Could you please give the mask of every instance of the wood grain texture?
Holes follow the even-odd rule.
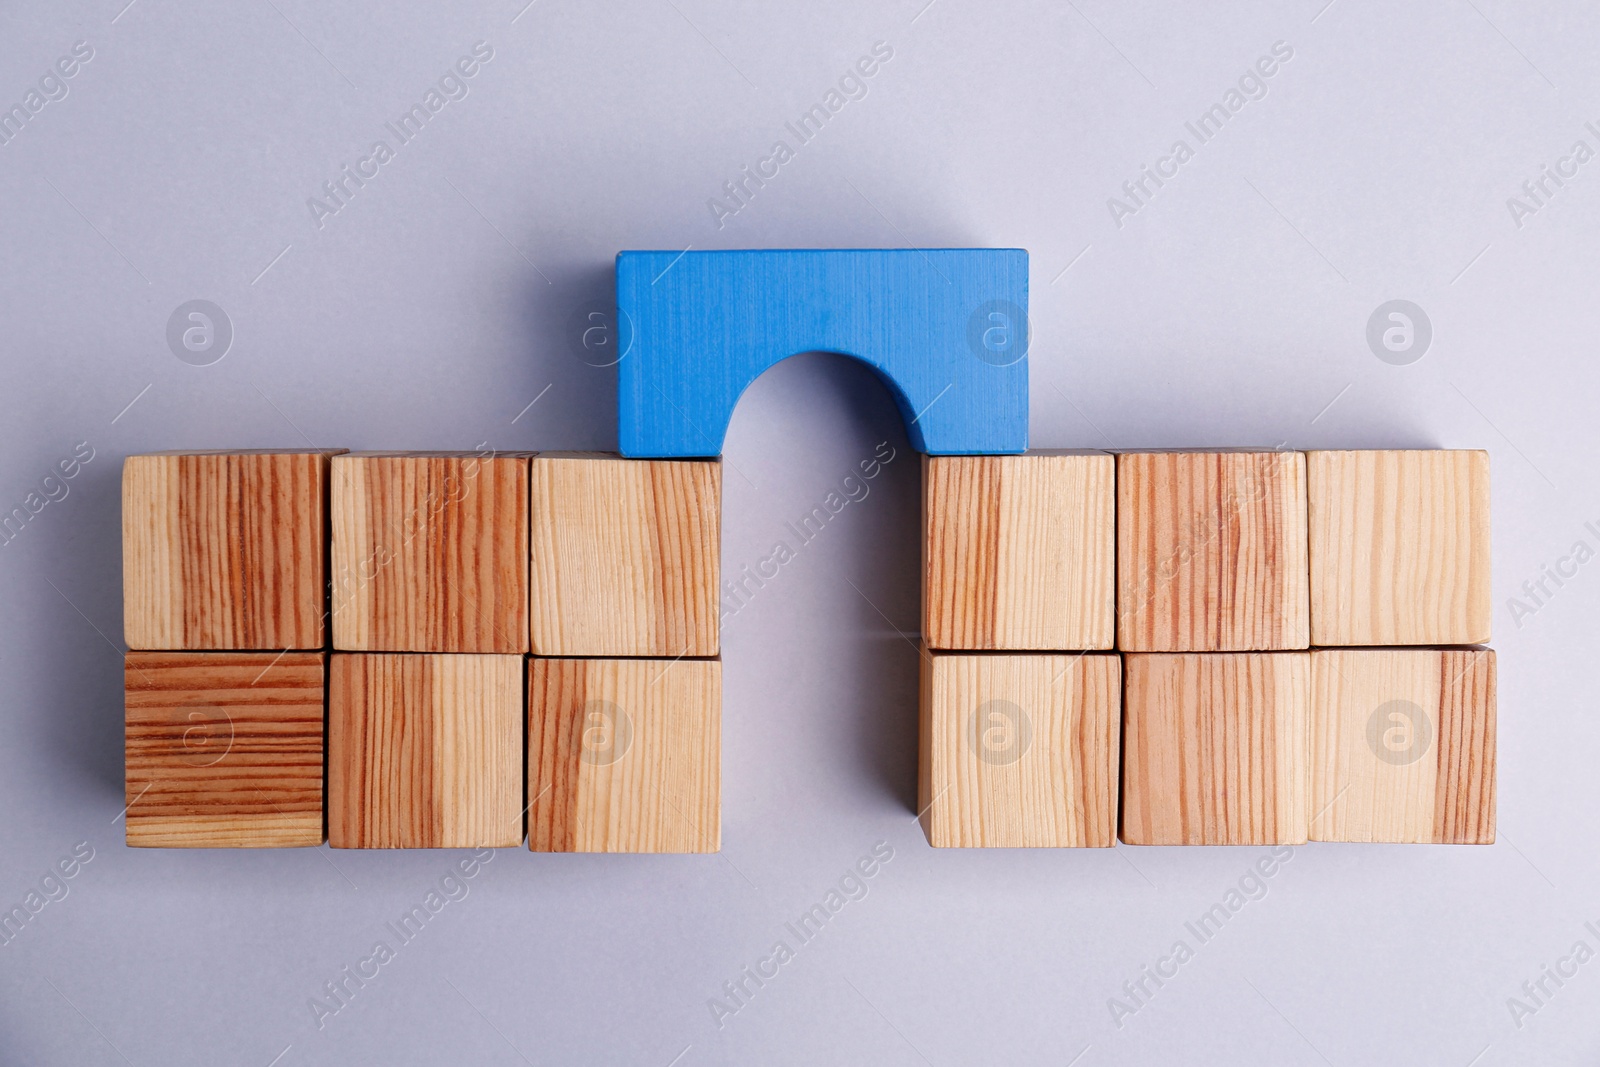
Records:
[[[1490,637],[1490,473],[1488,452],[1472,450],[1313,451],[1307,454],[1312,640],[1323,646],[1469,644],[1486,643]]]
[[[151,650],[272,650],[320,648],[325,642],[328,451],[258,451],[248,452],[165,453],[131,456],[124,462],[122,484],[124,637],[131,648]]]
[[[1118,514],[1118,647],[1125,651],[1304,650],[1310,638],[1307,548],[1305,457],[1301,452],[1227,452],[1149,452],[1119,454],[1117,472]]]
[[[1481,649],[1339,649],[1312,652],[1311,841],[1489,844],[1495,840],[1496,667],[1494,651]]]
[[[1028,441],[1028,253],[1020,249],[673,250],[621,252],[616,258],[617,317],[631,326],[631,346],[618,362],[618,437],[621,454],[635,458],[719,456],[735,405],[748,386],[774,363],[801,352],[846,354],[873,368],[894,394],[914,450],[934,454],[1021,453]]]
[[[925,651],[922,662],[918,805],[923,830],[934,847],[1106,847],[1114,845],[1117,798],[1121,665],[1117,655],[1088,653],[1079,655],[942,653]]]
[[[531,460],[531,649],[538,655],[706,657],[718,653],[721,471],[718,461],[631,460],[602,454],[544,453]]]
[[[528,628],[528,458],[525,454],[357,453],[334,458],[332,469],[332,603],[334,648],[339,650],[477,653],[526,653]]]
[[[1121,840],[1142,845],[1253,845],[1306,843],[1308,827],[1310,652],[1240,653],[1127,654],[1124,660],[1125,673]]]
[[[522,839],[522,657],[513,655],[335,654],[331,658],[329,709],[329,844],[337,848],[447,848],[516,846]]]
[[[721,662],[716,659],[534,659],[529,662],[528,739],[529,849],[550,852],[717,852],[720,848],[720,760]]]
[[[923,635],[929,647],[939,649],[1002,650],[1052,650],[1111,649],[1115,639],[1115,458],[1108,453],[1037,450],[1018,456],[923,457]]]
[[[129,651],[125,658],[126,841],[135,847],[270,847],[315,846],[323,842],[324,708],[325,653],[182,652]]]

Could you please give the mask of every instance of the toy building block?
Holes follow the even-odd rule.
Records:
[[[914,449],[931,454],[1021,453],[1028,445],[1028,254],[1020,249],[898,249],[894,250],[627,251],[616,257],[618,323],[631,332],[618,367],[618,428],[621,453],[634,458],[718,456],[735,405],[743,390],[771,365],[793,354],[821,350],[851,356],[873,368],[892,390]]]
[[[337,848],[448,848],[516,846],[522,841],[522,657],[511,655],[335,653],[330,670],[328,790],[329,844]]]
[[[1019,456],[948,456],[923,458],[923,637],[930,649],[1053,650],[1110,649],[1114,643],[1115,458],[1109,453],[1035,449]]]
[[[721,662],[715,659],[534,659],[529,660],[527,770],[529,849],[544,852],[714,852],[720,850],[720,760]]]
[[[1387,450],[1383,451],[1315,451],[1308,453],[1308,500],[1312,641],[1323,646],[1476,644],[1487,642],[1491,631],[1489,454],[1473,450]]]
[[[323,841],[324,701],[324,652],[169,652],[129,651],[125,658],[126,841],[132,847],[268,847],[317,846]]]
[[[1117,479],[1118,511],[1118,647],[1124,651],[1292,650],[1309,647],[1309,621],[1305,457],[1299,452],[1254,451],[1129,452],[1118,456]]]
[[[922,659],[918,806],[924,831],[933,847],[1108,847],[1115,844],[1121,666],[1113,654],[948,654],[925,651]]]
[[[424,453],[355,453],[334,458],[332,466],[332,611],[335,650],[524,654],[528,636],[528,454]]]
[[[538,656],[712,656],[718,653],[721,470],[719,461],[633,460],[593,453],[542,453],[531,460],[531,649]]]
[[[1495,838],[1496,666],[1493,651],[1480,649],[1337,649],[1312,652],[1310,840],[1321,841],[1490,844]]]
[[[125,640],[131,648],[145,650],[264,649],[316,649],[325,644],[328,451],[265,451],[173,452],[129,456],[123,466],[122,505]]]
[[[1137,845],[1243,845],[1298,844],[1307,842],[1307,758],[1311,663],[1309,652],[1137,654],[1125,656],[1125,676],[1121,840]]]

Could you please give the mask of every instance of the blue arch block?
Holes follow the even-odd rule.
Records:
[[[1028,437],[1027,304],[1028,256],[1020,249],[943,249],[928,250],[624,251],[616,263],[617,304],[625,354],[619,361],[619,451],[630,457],[718,456],[735,405],[745,389],[772,364],[800,352],[827,351],[849,355],[872,367],[891,388],[915,449],[930,454],[999,454],[1025,451]]]

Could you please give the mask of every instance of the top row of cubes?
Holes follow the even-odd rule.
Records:
[[[717,654],[721,467],[716,461],[626,460],[601,454],[351,453],[332,451],[167,453],[129,457],[123,475],[125,641],[134,649],[312,649],[326,647],[331,600],[331,643],[338,650],[616,656],[713,656]]]
[[[1489,467],[1483,451],[1238,451],[1105,452],[1035,451],[1015,456],[926,457],[924,461],[924,639],[931,649],[1090,650],[1169,652],[1300,649],[1315,646],[1478,644],[1489,640]]]

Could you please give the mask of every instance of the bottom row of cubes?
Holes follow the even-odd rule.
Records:
[[[527,845],[538,852],[712,852],[720,847],[721,663],[715,659],[594,659],[452,654],[129,652],[126,659],[126,833],[130,846],[247,847],[436,848]],[[1495,837],[1495,653],[1480,649],[1341,649],[1304,652],[1152,654],[922,653],[918,810],[933,846],[1050,847],[1132,844],[1292,844],[1315,841],[1490,843]]]
[[[720,661],[712,659],[529,659],[519,655],[131,652],[125,657],[127,834],[129,845],[160,847],[278,847],[329,844],[345,848],[444,848],[517,846],[524,840],[536,851],[711,852],[719,849]]]
[[[923,654],[919,807],[923,828],[934,846],[973,847],[1109,846],[1116,840],[1142,845],[1295,844],[1311,841],[1492,844],[1495,831],[1495,659],[1492,650],[1402,648],[1255,653],[1109,654]]]

